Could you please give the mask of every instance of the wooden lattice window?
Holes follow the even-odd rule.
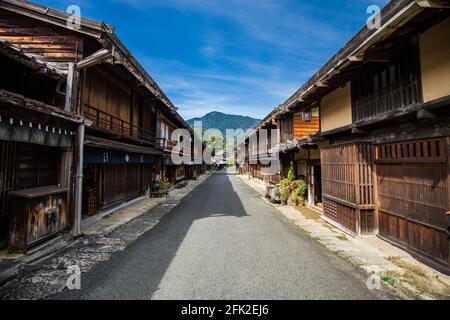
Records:
[[[444,139],[429,139],[425,140],[410,141],[398,143],[386,144],[376,146],[375,159],[377,163],[399,163],[410,162],[414,163],[421,162],[432,163],[441,162],[445,162],[446,158],[446,144]]]
[[[420,68],[419,49],[417,43],[407,41],[400,44],[391,50],[388,62],[369,63],[358,72],[355,73],[351,83],[352,93],[353,118],[354,122],[375,118],[381,115],[412,105],[422,102],[420,74]]]
[[[446,149],[447,145],[445,139],[430,139],[380,145],[376,146],[376,158],[378,181],[378,194],[380,205],[380,210],[389,214],[417,223],[445,231],[447,229],[446,214],[448,204],[447,200],[448,188],[447,184],[448,166]]]
[[[343,226],[347,229],[357,234],[357,228],[356,221],[357,211],[356,209],[326,198],[324,198],[324,212],[325,216],[329,218]]]
[[[372,146],[369,144],[347,144],[323,148],[321,153],[322,169],[323,191],[323,195],[340,200],[352,205],[368,205],[373,204],[372,157]]]

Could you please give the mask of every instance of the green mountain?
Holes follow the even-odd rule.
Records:
[[[234,129],[232,130],[241,129],[246,130],[254,128],[260,121],[260,120],[253,118],[244,116],[236,115],[226,114],[219,112],[211,112],[200,118],[194,118],[187,121],[190,126],[194,128],[194,122],[198,121],[202,121],[203,130],[213,129],[217,129],[222,132],[223,136],[226,137],[226,130],[229,129]]]

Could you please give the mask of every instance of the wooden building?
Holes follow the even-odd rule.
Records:
[[[55,67],[48,65],[0,39],[0,123],[0,249],[9,245],[11,249],[24,251],[31,246],[39,243],[59,232],[71,226],[70,215],[70,207],[72,203],[71,180],[75,132],[80,124],[84,123],[83,117],[64,111],[64,100],[59,89],[61,82],[65,80],[63,71]],[[18,206],[27,206],[19,209]],[[26,188],[27,193],[22,192]]]
[[[173,183],[188,176],[194,176],[202,172],[205,167],[198,165],[194,169],[194,162],[178,165],[170,164],[170,153],[176,141],[172,141],[171,133],[178,128],[188,129],[193,139],[194,133],[156,83],[116,36],[113,27],[83,18],[77,28],[67,23],[70,15],[26,1],[0,0],[0,51],[1,55],[0,94],[1,107],[0,134],[0,239],[5,239],[10,218],[10,195],[12,191],[54,185],[68,190],[69,196],[67,227],[72,227],[75,235],[79,234],[81,217],[87,217],[118,205],[149,192],[153,181],[167,178]]]
[[[322,201],[321,193],[320,154],[318,143],[315,138],[320,129],[319,111],[317,107],[316,109],[306,112],[301,112],[297,108],[281,114],[280,109],[276,109],[263,120],[255,129],[252,135],[247,136],[245,141],[246,155],[245,161],[239,170],[243,174],[248,174],[263,181],[267,184],[275,185],[288,176],[289,169],[292,167],[297,178],[305,180],[309,187],[308,204],[315,205],[320,205]],[[278,160],[278,170],[268,173],[267,168],[272,165],[268,162],[275,158]],[[261,139],[260,134],[264,130],[264,139],[267,135],[267,146],[261,148]],[[273,139],[272,134],[277,134]]]
[[[391,243],[404,249],[438,269],[447,273],[450,269],[449,251],[450,203],[449,173],[450,135],[450,12],[448,1],[427,1],[393,0],[382,11],[382,28],[372,30],[365,27],[286,102],[278,108],[274,116],[280,119],[294,111],[307,112],[319,106],[320,114],[320,134],[317,142],[320,146],[323,206],[324,218],[354,235],[375,234]]]

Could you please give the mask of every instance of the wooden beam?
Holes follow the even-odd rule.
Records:
[[[315,85],[316,87],[321,88],[328,88],[328,83],[327,85],[326,81],[318,81]]]
[[[352,128],[351,133],[354,134],[361,134],[365,133],[365,131],[359,128]]]
[[[106,49],[102,49],[84,59],[78,62],[76,65],[77,70],[80,70],[94,66],[103,62],[108,59],[112,58],[113,54],[112,55],[112,50]]]
[[[382,62],[384,63],[389,62],[390,58],[389,53],[385,52],[378,52],[376,53],[369,53],[362,55],[354,55],[349,57],[349,60],[353,62]]]
[[[435,113],[429,110],[424,109],[422,110],[417,111],[417,119],[432,119],[437,117]]]
[[[369,62],[379,62],[386,63],[390,61],[390,56],[388,52],[376,52],[378,53],[373,53],[365,54],[364,57],[364,61]]]
[[[450,2],[447,0],[416,0],[417,5],[424,8],[434,8],[439,9],[450,8]]]
[[[350,56],[349,59],[350,61],[355,62],[360,62],[364,61],[364,57],[361,55],[352,55],[354,56]]]

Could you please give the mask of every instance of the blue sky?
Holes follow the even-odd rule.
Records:
[[[358,31],[364,26],[368,16],[366,12],[368,6],[374,4],[384,6],[389,0],[184,0],[38,0],[39,3],[65,11],[68,5],[75,4],[81,6],[82,16],[105,22],[115,26],[119,37],[158,83],[186,119],[203,115],[211,110],[262,118],[292,95],[299,87]]]

